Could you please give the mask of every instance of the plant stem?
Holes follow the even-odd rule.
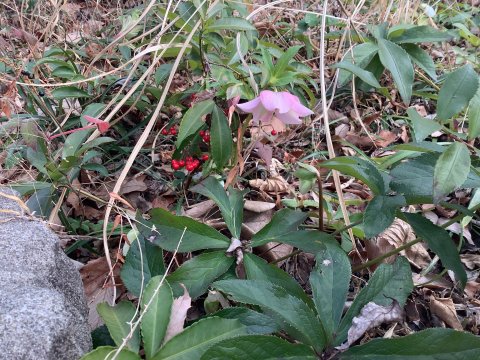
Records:
[[[318,199],[319,205],[319,231],[324,231],[324,227],[323,214],[324,213],[323,208],[323,185],[321,175],[319,169],[318,171],[317,180],[318,184],[318,188],[319,200]]]

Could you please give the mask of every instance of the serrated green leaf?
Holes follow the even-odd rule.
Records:
[[[453,36],[446,32],[440,31],[429,26],[421,25],[423,26],[416,26],[408,28],[403,31],[397,32],[394,34],[397,36],[392,36],[392,33],[389,34],[389,40],[399,44],[404,43],[412,43],[435,42],[442,42],[451,40]]]
[[[80,360],[113,360],[117,348],[110,346],[101,346],[83,356]],[[126,349],[122,349],[119,353],[115,358],[117,360],[141,360],[140,356],[136,353],[130,351]]]
[[[480,136],[480,85],[474,96],[470,101],[467,115],[468,117],[468,138],[471,140],[479,136]]]
[[[174,251],[178,248],[179,252],[189,252],[204,249],[209,249],[228,248],[230,241],[229,239],[214,229],[206,225],[185,216],[176,216],[165,210],[158,208],[151,210],[151,218],[150,222],[154,225],[158,231],[155,231],[151,234],[154,236],[153,243],[169,251]]]
[[[290,233],[295,232],[300,224],[306,219],[307,215],[299,211],[295,211],[290,209],[283,209],[275,213],[271,221],[252,237],[252,247],[259,246],[272,241],[277,241],[277,239]]]
[[[343,61],[347,61],[354,64],[364,70],[373,58],[378,52],[378,47],[375,43],[367,42],[365,43],[359,44],[353,47],[352,52],[350,52],[344,57]],[[340,69],[339,73],[338,82],[338,87],[342,87],[348,83],[352,77],[352,73],[348,71]]]
[[[351,271],[350,262],[346,253],[337,243],[326,243],[324,250],[319,251],[315,257],[316,263],[315,267],[311,273],[309,281],[312,288],[312,297],[327,337],[327,343],[331,344],[341,318],[350,283]]]
[[[132,294],[139,297],[143,283],[143,289],[150,279],[158,275],[164,275],[165,269],[163,259],[163,251],[160,247],[156,246],[149,241],[146,241],[143,235],[139,234],[136,240],[133,241],[126,256],[125,261],[120,272],[120,275],[123,283]]]
[[[412,95],[412,91],[414,76],[414,70],[410,58],[405,50],[399,46],[387,40],[382,39],[378,39],[379,54],[380,60],[384,67],[390,71],[404,103],[408,106]]]
[[[243,260],[247,279],[252,280],[263,280],[272,282],[284,288],[291,294],[301,299],[313,309],[315,309],[312,300],[306,294],[299,284],[288,274],[273,264],[269,264],[261,258],[251,253],[245,253]]]
[[[219,208],[226,223],[233,237],[240,238],[241,227],[243,220],[243,198],[244,192],[229,187],[229,196],[216,178],[212,177],[208,177],[200,183],[191,188],[192,191],[202,194],[215,202]]]
[[[352,176],[362,181],[367,184],[374,194],[385,194],[385,187],[383,177],[373,164],[357,157],[337,157],[335,158],[321,163],[321,167],[323,167],[339,171],[344,174]]]
[[[247,308],[241,307],[231,307],[220,310],[210,316],[214,316],[229,319],[238,319],[246,328],[248,334],[270,334],[281,330],[277,323],[270,317],[265,314]]]
[[[141,330],[145,353],[147,359],[151,359],[160,348],[169,323],[173,301],[173,296],[172,291],[167,281],[164,280],[160,287],[163,276],[154,276],[148,283],[142,296],[141,307],[144,314],[141,323]],[[149,305],[146,311],[145,308],[148,303]]]
[[[182,264],[180,267],[167,277],[167,279],[172,288],[175,297],[179,296],[183,294],[183,290],[180,284],[183,284],[187,289],[190,296],[194,299],[206,292],[211,283],[226,272],[234,262],[234,257],[227,257],[223,251],[215,251],[198,255]]]
[[[97,305],[97,311],[106,325],[112,338],[117,346],[120,346],[125,338],[129,335],[131,328],[130,322],[135,321],[136,311],[135,306],[129,301],[123,301],[111,307],[108,303],[101,303]],[[136,353],[139,351],[140,345],[140,335],[139,330],[137,327],[127,344],[128,349]]]
[[[407,336],[393,339],[374,339],[363,345],[359,346],[353,347],[341,355],[341,360],[382,360],[386,359],[391,360],[467,360],[480,358],[480,338],[470,333],[457,331],[451,329],[433,328],[417,332]]]
[[[224,340],[216,344],[206,351],[201,360],[273,360],[281,359],[286,360],[313,360],[317,358],[311,348],[302,344],[293,344],[274,336],[258,335],[247,335]]]
[[[210,136],[211,134],[211,150],[212,158],[218,169],[223,169],[223,167],[230,159],[232,151],[233,141],[231,130],[228,123],[228,119],[223,112],[218,106],[214,106],[212,114]]]
[[[363,69],[356,65],[346,61],[342,61],[331,66],[333,68],[338,68],[346,70],[350,72],[356,76],[369,85],[375,88],[380,88],[381,86],[377,80],[374,74],[368,71]]]
[[[209,99],[209,100],[202,101],[194,105],[189,109],[187,111],[183,117],[180,123],[178,136],[175,144],[178,149],[182,149],[186,145],[185,142],[189,137],[197,133],[204,124],[202,117],[210,113],[215,105],[213,101]]]
[[[430,55],[424,50],[417,45],[413,44],[403,44],[402,47],[409,55],[415,64],[423,70],[429,76],[434,80],[437,78],[435,69],[435,65]]]
[[[185,360],[200,359],[203,354],[212,346],[222,340],[235,337],[246,334],[246,328],[238,320],[230,319],[224,319],[216,317],[210,317],[198,321],[185,329],[180,333],[168,341],[151,360]]]
[[[229,30],[243,31],[256,30],[256,29],[250,22],[246,20],[241,18],[227,17],[223,17],[218,19],[213,23],[206,26],[205,31]]]
[[[370,201],[365,210],[363,224],[365,236],[371,238],[379,234],[390,226],[394,220],[396,211],[402,206],[406,206],[406,199],[401,195],[391,196],[379,195],[376,196]]]
[[[409,213],[402,213],[406,220],[412,227],[417,236],[420,237],[426,241],[429,247],[440,259],[445,267],[453,271],[458,281],[460,281],[462,288],[465,286],[467,279],[467,275],[459,257],[458,251],[453,241],[446,230],[434,224],[428,219],[419,214]]]
[[[410,121],[411,121],[414,132],[416,142],[420,142],[430,135],[436,131],[440,130],[442,127],[441,125],[433,120],[427,119],[420,116],[417,111],[413,108],[408,108],[407,113]]]
[[[372,301],[379,305],[391,305],[392,299],[395,299],[399,304],[402,307],[413,289],[413,284],[411,276],[411,271],[409,263],[404,257],[398,257],[394,264],[381,264],[376,270],[366,286],[361,290],[355,298],[350,308],[342,319],[338,329],[337,335],[335,339],[335,344],[339,345],[345,341],[347,337],[347,333],[351,325],[352,319],[359,314],[361,310],[367,303]]]
[[[464,109],[477,91],[479,86],[478,76],[473,68],[469,63],[452,72],[447,76],[443,85],[439,92],[437,104],[437,115],[440,120],[447,120],[449,119]]]
[[[290,294],[283,288],[268,281],[252,280],[225,280],[216,282],[212,285],[219,290],[229,294],[237,301],[249,304],[261,306],[266,309],[279,321],[285,324],[285,329],[292,337],[309,345],[320,351],[322,350],[325,344],[325,335],[322,326],[312,309],[300,299]]]
[[[75,98],[83,98],[90,97],[90,95],[85,91],[76,87],[72,86],[66,86],[62,87],[56,88],[52,91],[52,97],[56,99]]]
[[[437,203],[450,193],[461,186],[466,180],[470,171],[471,160],[469,151],[465,144],[459,142],[455,142],[450,145],[440,156],[437,161],[435,166],[433,180],[433,198],[435,203]]]

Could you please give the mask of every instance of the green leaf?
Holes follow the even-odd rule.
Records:
[[[160,247],[156,246],[139,234],[136,240],[132,243],[126,256],[124,265],[122,267],[120,274],[123,283],[132,294],[138,297],[140,296],[142,285],[143,283],[143,287],[155,276],[164,274],[165,270],[163,259],[163,251]]]
[[[385,359],[394,360],[449,360],[454,359],[459,360],[463,359],[466,360],[480,358],[480,338],[472,334],[465,332],[456,331],[452,329],[433,328],[417,332],[407,336],[393,339],[374,339],[363,345],[353,347],[341,355],[341,360],[381,360]]]
[[[325,344],[325,335],[322,327],[315,314],[311,308],[299,298],[290,294],[283,288],[268,281],[252,280],[224,280],[215,282],[213,286],[223,292],[230,294],[234,300],[248,304],[257,305],[267,310],[279,321],[285,324],[285,329],[293,338],[312,346],[321,352]]]
[[[204,249],[209,249],[228,248],[230,243],[229,239],[214,229],[206,225],[184,216],[176,216],[167,211],[160,208],[156,208],[151,211],[151,221],[158,231],[153,230],[152,235],[154,236],[153,243],[169,251],[175,251],[178,245],[178,251],[183,252],[189,252]]]
[[[129,335],[131,328],[130,322],[134,321],[136,316],[136,310],[134,305],[129,301],[123,301],[112,307],[107,303],[101,303],[97,305],[97,310],[102,319],[105,323],[109,331],[112,338],[117,346],[120,346],[125,338]],[[136,353],[139,351],[140,345],[140,338],[139,329],[137,328],[133,333],[133,335],[127,343],[127,348]]]
[[[395,299],[399,304],[402,307],[413,289],[413,284],[411,276],[411,271],[409,263],[404,257],[398,257],[394,264],[381,264],[376,270],[366,286],[361,290],[355,298],[351,306],[341,321],[335,340],[335,344],[341,344],[346,340],[348,331],[351,325],[352,319],[359,314],[361,310],[367,303],[372,301],[379,305],[387,306],[391,305],[392,299]]]
[[[240,233],[243,220],[243,192],[229,187],[229,196],[216,178],[212,177],[208,177],[200,183],[191,188],[192,191],[202,194],[212,200],[218,205],[224,219],[233,237],[240,238]]]
[[[379,234],[391,225],[395,218],[396,211],[402,206],[406,206],[406,199],[401,195],[393,196],[377,195],[370,201],[365,210],[363,224],[365,236],[371,238]]]
[[[428,219],[419,214],[409,213],[402,213],[406,220],[412,227],[417,236],[423,238],[427,243],[429,247],[440,259],[445,267],[453,271],[458,281],[460,281],[462,288],[465,286],[467,279],[467,274],[461,262],[456,246],[446,230],[434,224]]]
[[[433,133],[441,129],[442,127],[441,125],[433,120],[427,119],[420,116],[417,111],[413,108],[408,108],[407,113],[410,121],[411,121],[414,132],[415,137],[415,141],[418,142],[423,141],[427,137]]]
[[[288,48],[288,50],[284,53],[282,55],[276,62],[274,67],[273,76],[277,77],[283,74],[287,68],[289,63],[302,47],[301,45],[296,45],[298,46],[293,46]]]
[[[405,31],[396,31],[395,34],[389,33],[389,40],[399,44],[404,43],[412,43],[435,42],[442,42],[451,40],[453,36],[446,32],[440,31],[429,26],[416,26],[403,30]]]
[[[81,360],[112,360],[117,348],[110,346],[101,346],[90,352],[82,357]],[[119,360],[141,360],[141,357],[136,353],[130,351],[126,349],[122,349],[116,358],[114,359]]]
[[[255,31],[256,29],[250,22],[246,20],[241,18],[227,17],[223,17],[218,19],[214,23],[207,25],[205,31],[229,30],[244,31],[248,31],[252,30]]]
[[[473,68],[471,64],[466,64],[451,73],[447,76],[443,85],[439,92],[437,104],[437,115],[440,120],[447,120],[449,119],[464,109],[478,90],[478,76]]]
[[[336,158],[322,162],[320,166],[326,168],[336,170],[347,175],[352,176],[364,182],[371,189],[373,193],[377,195],[385,193],[385,187],[383,177],[373,164],[357,157],[336,157]]]
[[[437,203],[450,193],[462,185],[465,181],[470,171],[471,160],[469,151],[465,144],[458,142],[454,142],[441,154],[436,163],[434,172],[433,183],[433,198],[435,203]]]
[[[179,131],[177,139],[175,145],[180,150],[184,148],[186,144],[186,140],[190,137],[198,132],[205,123],[202,119],[204,115],[211,113],[215,104],[212,100],[205,100],[194,105],[189,109],[187,111],[183,117],[180,123]]]
[[[352,52],[347,53],[343,60],[348,62],[353,63],[360,68],[365,69],[366,67],[378,52],[378,47],[375,43],[367,42],[365,43],[359,44],[353,47]],[[352,73],[348,71],[340,69],[339,73],[338,82],[338,87],[342,87],[348,83],[352,77]]]
[[[381,63],[390,71],[404,103],[408,106],[412,95],[412,91],[414,76],[414,70],[410,59],[406,51],[399,46],[387,40],[382,39],[378,39],[379,55]]]
[[[472,45],[475,47],[479,47],[480,45],[480,38],[471,32],[464,24],[460,23],[453,23],[452,25],[458,28],[460,36],[468,41]]]
[[[252,247],[254,247],[262,245],[272,241],[276,241],[280,237],[290,233],[295,232],[300,224],[306,219],[307,215],[299,211],[295,211],[290,209],[283,209],[275,213],[271,221],[252,237]]]
[[[401,46],[409,55],[415,64],[423,70],[424,70],[426,74],[434,80],[438,79],[435,70],[435,65],[430,55],[424,50],[417,45],[413,44],[405,44]]]
[[[149,359],[159,350],[166,332],[169,323],[173,301],[172,291],[167,281],[164,280],[160,287],[162,276],[155,276],[148,283],[143,294],[141,303],[142,309],[145,313],[141,322],[141,330],[146,357]],[[146,311],[145,310],[147,303],[149,305]]]
[[[299,298],[313,309],[315,309],[312,300],[306,294],[297,281],[284,271],[273,264],[269,264],[261,258],[251,253],[245,253],[243,261],[246,273],[247,279],[252,280],[263,280],[272,282],[282,287],[291,294]]]
[[[363,69],[356,65],[346,61],[342,61],[340,62],[335,64],[330,67],[334,68],[338,68],[346,70],[352,73],[363,81],[369,85],[370,85],[375,88],[380,88],[381,86],[376,78],[373,73]]]
[[[312,288],[312,294],[315,305],[327,337],[327,343],[331,344],[341,319],[342,314],[350,283],[351,271],[350,262],[346,253],[337,243],[326,243],[324,249],[317,253],[315,258],[316,262],[316,266],[311,273],[309,281]]]
[[[116,141],[115,139],[108,137],[98,137],[86,143],[75,153],[75,157],[76,156],[80,157],[81,156],[88,150],[95,147],[99,147],[99,146],[104,144],[109,143]]]
[[[299,189],[300,193],[305,194],[309,192],[313,187],[317,181],[317,174],[304,168],[299,168],[294,172],[294,176],[298,177],[300,181]]]
[[[212,158],[218,169],[223,169],[223,167],[230,159],[232,151],[233,142],[231,130],[228,123],[228,119],[223,112],[218,106],[214,106],[211,121],[211,150]]]
[[[76,87],[72,86],[63,86],[65,87],[55,88],[52,92],[52,94],[53,98],[57,99],[74,98],[83,98],[90,97],[90,95],[85,91]]]
[[[325,243],[335,243],[336,239],[329,234],[322,232],[314,230],[298,230],[279,237],[275,240],[281,243],[289,244],[302,250],[302,251],[314,254],[325,249]]]
[[[200,360],[270,360],[279,359],[298,360],[309,359],[313,360],[317,358],[311,348],[302,344],[293,344],[274,336],[258,335],[247,335],[221,341],[206,351]]]
[[[265,314],[247,308],[241,307],[231,307],[218,311],[210,316],[214,316],[229,319],[238,319],[242,324],[246,326],[247,332],[249,334],[270,334],[281,330],[277,323],[270,317]]]
[[[183,290],[180,284],[184,284],[187,289],[189,294],[192,298],[196,298],[201,295],[204,294],[212,282],[227,271],[234,262],[234,257],[227,257],[223,251],[215,251],[198,255],[182,264],[180,267],[167,277],[167,279],[172,288],[175,297],[183,295]]]
[[[181,360],[200,359],[204,352],[212,346],[222,340],[235,337],[246,334],[246,328],[238,320],[228,319],[224,319],[216,317],[210,317],[198,321],[185,329],[180,333],[168,341],[151,360]]]
[[[471,140],[479,136],[480,136],[480,85],[474,96],[470,101],[467,116],[468,114],[468,138]]]

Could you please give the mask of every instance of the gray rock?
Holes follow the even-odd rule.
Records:
[[[7,188],[0,188],[0,359],[11,360],[46,360],[55,359],[76,360],[91,349],[90,329],[87,322],[88,312],[80,276],[74,265],[59,246],[57,236],[46,227],[44,223],[26,214],[22,203],[18,197],[19,194]]]

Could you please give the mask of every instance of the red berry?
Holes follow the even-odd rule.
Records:
[[[184,167],[185,165],[185,161],[183,160],[181,160],[177,163],[181,166],[179,167]]]
[[[197,159],[196,158],[193,162],[193,164],[196,168],[197,167],[200,165],[200,161]]]
[[[192,164],[187,164],[186,166],[186,170],[190,172],[194,170],[195,168],[196,167]]]
[[[173,127],[171,128],[170,129],[170,134],[172,135],[176,135],[177,134],[177,130]]]
[[[193,157],[189,156],[187,157],[186,158],[187,163],[190,162],[194,161],[193,160]]]
[[[163,136],[164,135],[168,135],[168,130],[164,128],[161,132]]]
[[[178,163],[176,160],[173,160],[172,163],[172,167],[175,171],[176,170],[180,169],[181,165],[180,167],[179,161]]]
[[[203,162],[204,161],[207,161],[209,159],[209,155],[207,154],[203,154],[201,158]]]
[[[277,136],[277,131],[274,129],[271,131],[271,135],[275,136],[276,134]]]
[[[209,143],[210,141],[210,135],[207,134],[207,136],[206,134],[203,138],[204,142]]]
[[[203,137],[205,136],[206,132],[204,130],[200,130],[199,133],[200,136]]]

